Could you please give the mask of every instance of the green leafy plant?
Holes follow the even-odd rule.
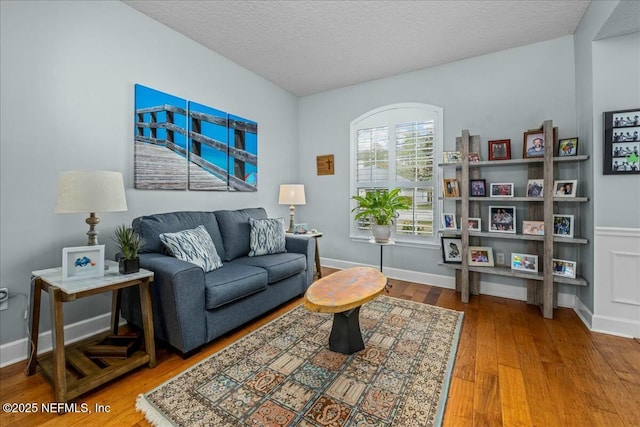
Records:
[[[357,220],[363,218],[370,218],[375,224],[382,225],[391,225],[394,219],[398,216],[397,211],[409,209],[410,205],[407,197],[400,195],[400,189],[397,188],[390,191],[384,190],[378,190],[367,192],[364,197],[360,196],[353,196],[352,199],[357,201],[358,205],[351,212],[357,211],[355,218]]]
[[[131,260],[138,257],[138,253],[145,243],[143,238],[139,235],[131,228],[124,224],[116,227],[114,237],[112,238],[116,243],[124,259]]]

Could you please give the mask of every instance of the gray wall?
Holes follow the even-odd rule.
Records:
[[[209,210],[263,205],[272,215],[287,216],[287,207],[277,205],[278,185],[284,182],[294,182],[298,175],[297,122],[297,98],[262,78],[229,61],[120,2],[1,2],[0,7],[0,38],[1,42],[0,75],[2,121],[0,138],[1,204],[0,286],[9,288],[10,292],[29,294],[30,271],[61,265],[61,248],[86,244],[86,214],[53,214],[59,172],[74,169],[101,169],[123,171],[129,211],[100,214],[100,242],[107,245],[108,258],[112,258],[115,251],[111,237],[115,224],[130,223],[135,216],[156,212],[194,209]],[[133,189],[133,87],[135,82],[257,121],[259,126],[259,190],[255,193],[144,191]],[[9,310],[0,312],[0,344],[25,337],[25,297],[11,298]],[[77,322],[110,311],[110,294],[65,304],[65,323]],[[48,304],[44,299],[41,330],[49,330]]]
[[[513,158],[522,157],[523,131],[540,126],[545,119],[552,119],[559,128],[559,138],[576,137],[575,116],[573,38],[569,36],[563,38],[482,56],[471,59],[301,98],[299,111],[300,129],[300,177],[307,189],[307,204],[303,219],[324,232],[320,250],[323,257],[339,260],[377,265],[379,258],[379,247],[365,243],[353,242],[349,239],[349,127],[351,120],[372,109],[385,105],[401,102],[420,102],[439,106],[444,109],[444,149],[454,149],[455,139],[464,128],[481,137],[482,158],[487,160],[487,140],[511,138]],[[451,270],[437,266],[441,258],[439,247],[418,248],[396,246],[385,249],[385,266],[432,274],[452,276]],[[335,176],[316,176],[316,155],[335,154]],[[494,171],[492,176],[487,175],[488,182],[502,180],[513,182],[522,173],[526,180],[526,168],[518,171]],[[525,286],[520,280],[516,285]],[[499,245],[505,241],[493,241]]]

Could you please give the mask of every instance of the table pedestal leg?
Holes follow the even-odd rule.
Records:
[[[351,310],[334,314],[332,330],[329,339],[329,347],[331,351],[338,352],[344,354],[352,354],[365,348],[359,324],[359,316],[360,306]]]

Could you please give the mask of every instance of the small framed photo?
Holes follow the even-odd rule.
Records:
[[[557,156],[562,157],[577,156],[578,148],[578,137],[574,138],[560,139],[558,143],[558,149]]]
[[[558,276],[572,278],[576,278],[576,262],[572,261],[557,259],[552,259],[553,267],[553,275]]]
[[[607,175],[640,174],[640,108],[634,108],[632,109],[604,112],[604,139],[603,174]]]
[[[544,221],[523,221],[523,225],[522,234],[533,235],[544,235]]]
[[[471,197],[486,197],[486,180],[484,179],[474,179],[470,180],[470,188],[469,193]]]
[[[460,163],[462,160],[462,156],[460,151],[444,151],[443,154],[443,161],[445,164],[456,163]]]
[[[555,236],[572,238],[574,235],[574,215],[553,214],[553,222],[554,226],[553,235]]]
[[[308,223],[301,223],[299,224],[294,224],[294,226],[293,230],[294,234],[304,234],[308,233],[309,228]]]
[[[514,197],[514,183],[491,183],[490,188],[490,197]]]
[[[477,231],[481,231],[481,218],[468,218],[468,229],[470,230]]]
[[[455,214],[451,213],[443,213],[442,216],[442,220],[443,228],[446,229],[457,229],[457,225],[456,218]]]
[[[577,180],[555,180],[554,183],[554,197],[565,197],[569,198],[572,197],[576,197],[577,187]]]
[[[530,130],[524,133],[523,144],[523,158],[537,158],[544,157],[544,149],[546,141],[545,142],[544,133],[542,129],[538,129],[534,130]],[[557,129],[555,126],[553,129],[553,137],[555,142],[557,135]],[[553,140],[551,143],[553,144]]]
[[[532,197],[539,198],[543,197],[544,181],[543,179],[529,179],[527,185],[527,197]]]
[[[489,217],[490,221],[489,232],[516,233],[516,210],[515,206],[489,206]]]
[[[538,255],[523,254],[517,253],[512,253],[511,258],[511,269],[521,271],[534,273],[538,272]]]
[[[105,245],[97,245],[93,246],[84,246],[63,248],[62,255],[62,280],[74,280],[95,277],[100,277],[104,276],[104,267]]]
[[[480,160],[480,156],[478,152],[470,152],[468,155],[469,162],[479,162]]]
[[[458,264],[462,262],[462,242],[461,238],[441,237],[441,244],[443,259],[443,263],[456,263]]]
[[[510,139],[505,139],[503,140],[498,140],[488,141],[489,147],[488,146],[489,156],[489,160],[507,160],[511,159],[510,143]]]
[[[459,197],[460,195],[458,184],[457,180],[454,178],[450,178],[452,179],[444,179],[443,181],[443,185],[444,197]]]
[[[469,265],[474,266],[482,266],[493,267],[494,263],[493,252],[491,247],[470,246],[468,255],[469,259]]]

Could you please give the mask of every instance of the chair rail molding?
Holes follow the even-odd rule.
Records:
[[[640,337],[640,229],[630,228],[596,227],[594,231],[594,311],[592,321],[592,330],[617,335],[636,338]]]

